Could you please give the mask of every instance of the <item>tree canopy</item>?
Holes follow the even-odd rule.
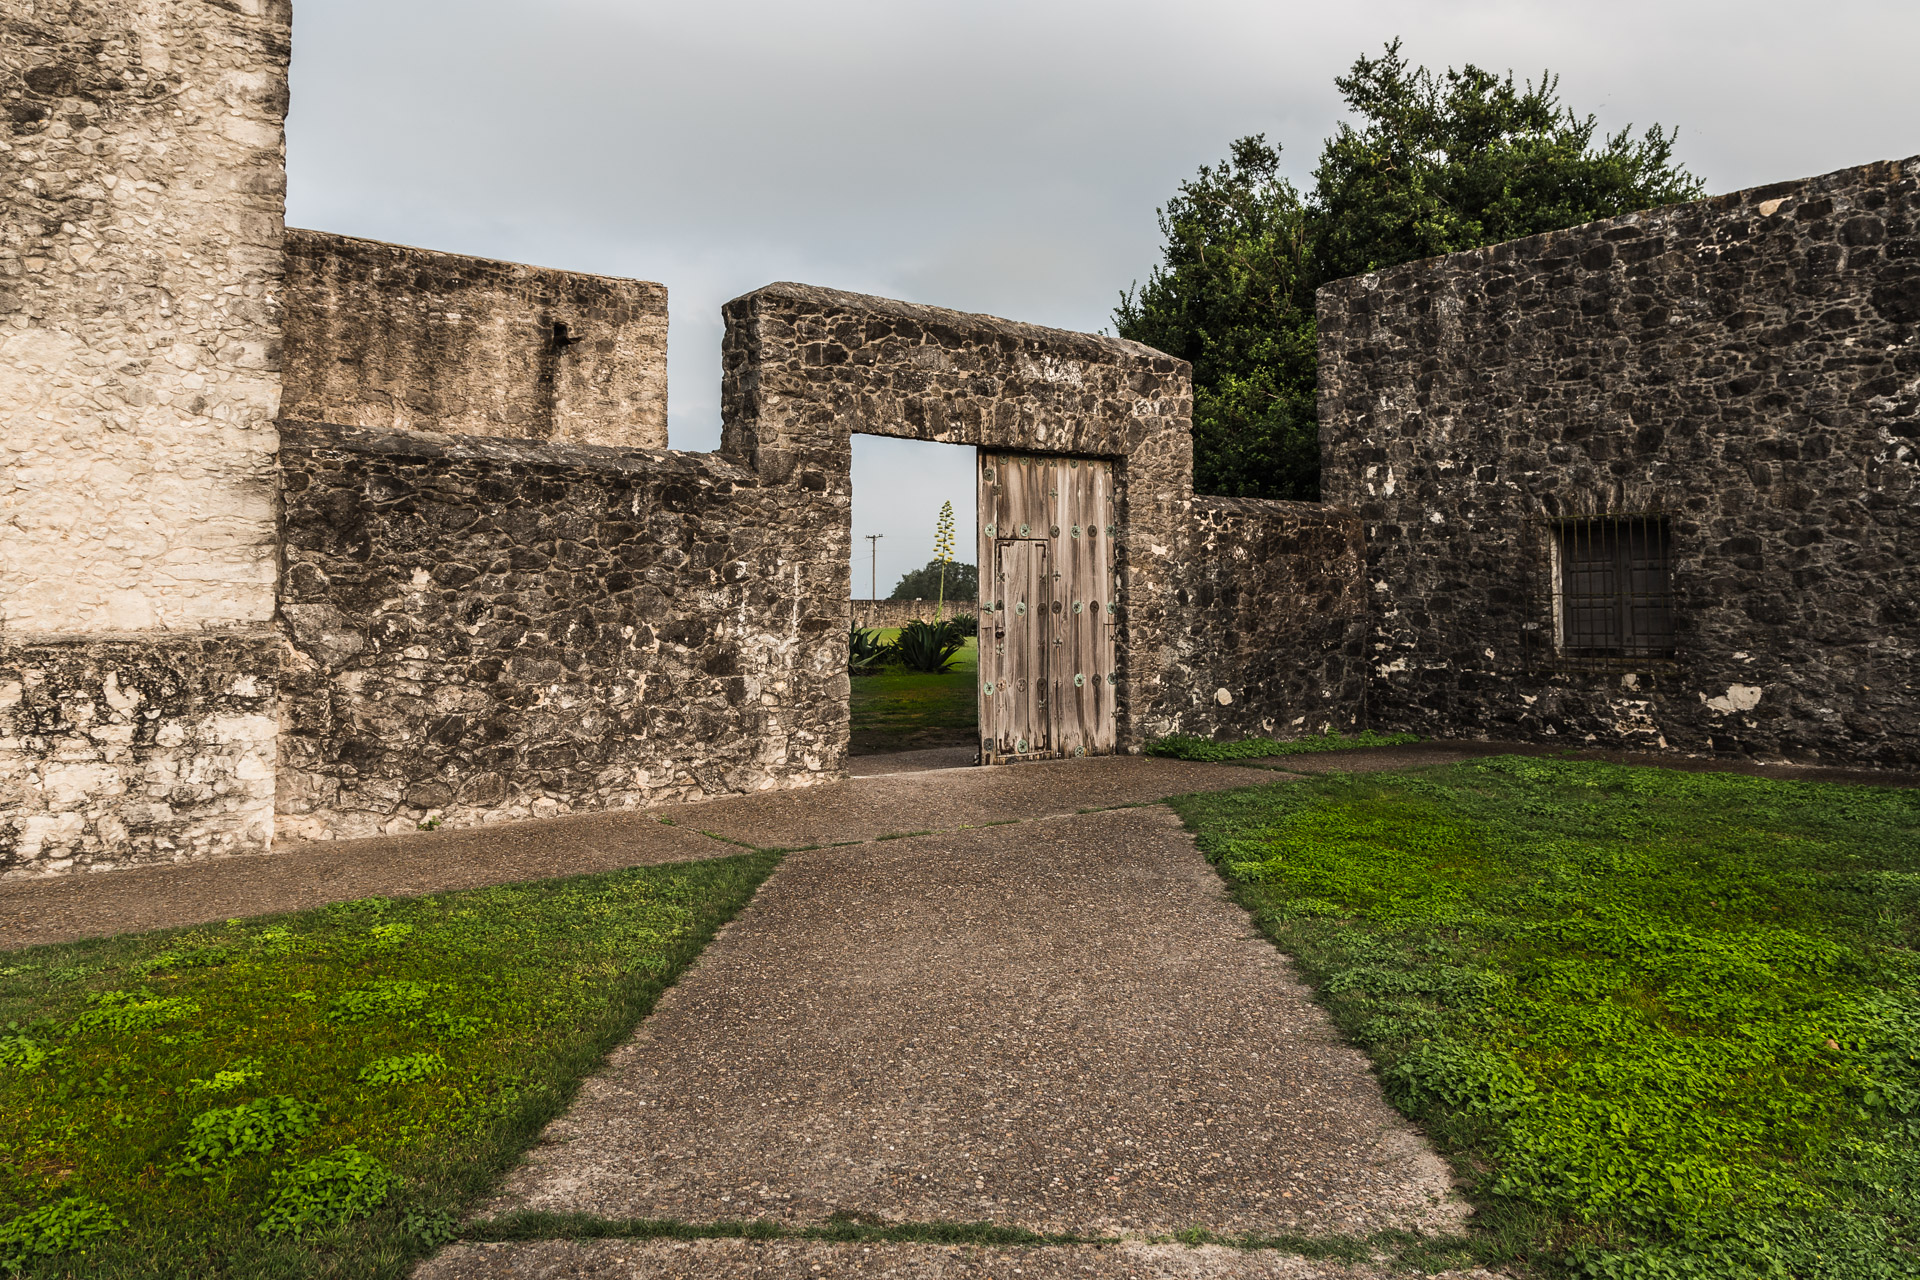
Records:
[[[896,601],[920,599],[933,600],[940,594],[942,560],[936,558],[923,567],[904,573],[888,599]],[[950,601],[971,601],[978,598],[978,571],[975,565],[947,560],[944,564],[945,576],[945,598]]]
[[[1594,115],[1579,116],[1561,102],[1554,74],[1522,84],[1471,65],[1439,74],[1407,64],[1396,39],[1376,58],[1361,57],[1335,82],[1352,114],[1323,145],[1312,190],[1304,198],[1279,172],[1280,150],[1258,134],[1233,143],[1228,161],[1199,169],[1159,211],[1164,256],[1144,284],[1123,293],[1114,314],[1116,332],[1192,362],[1195,376],[1194,436],[1196,489],[1203,493],[1305,499],[1318,498],[1314,297],[1319,285],[1346,276],[1700,196],[1702,184],[1674,160],[1675,132],[1657,126],[1600,136]]]

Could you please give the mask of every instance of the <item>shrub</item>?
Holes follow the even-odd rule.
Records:
[[[74,1030],[80,1031],[104,1028],[122,1034],[147,1030],[184,1019],[199,1011],[198,1005],[186,999],[161,997],[149,990],[104,992],[89,997],[90,1009],[74,1020]]]
[[[889,647],[880,640],[878,631],[865,629],[851,624],[849,631],[849,646],[848,669],[851,674],[869,674],[877,671],[886,659]]]
[[[965,639],[950,622],[929,623],[915,619],[905,626],[891,647],[892,655],[909,670],[924,673],[944,673],[951,668],[956,654],[964,647]]]
[[[446,1070],[446,1063],[439,1053],[423,1052],[414,1054],[386,1057],[375,1060],[360,1072],[358,1077],[361,1082],[376,1085],[406,1083],[426,1079]]]
[[[426,1007],[434,992],[429,985],[402,979],[388,979],[342,994],[326,1016],[328,1022],[357,1023],[380,1018],[406,1018],[418,1014]]]
[[[63,1051],[59,1048],[23,1035],[0,1035],[0,1068],[24,1075],[37,1070],[49,1059]]]

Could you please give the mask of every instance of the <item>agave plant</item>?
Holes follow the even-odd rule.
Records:
[[[877,672],[888,656],[889,647],[880,640],[878,631],[860,628],[857,624],[851,624],[849,633],[848,668],[850,674],[869,674]]]
[[[914,620],[907,623],[890,647],[892,656],[911,671],[926,673],[944,673],[952,667],[956,653],[965,646],[965,636],[950,622],[929,622]]]

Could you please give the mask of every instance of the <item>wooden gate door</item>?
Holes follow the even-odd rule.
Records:
[[[981,451],[979,455],[980,605],[980,715],[983,763],[1112,753],[1117,745],[1115,631],[1118,619],[1112,463],[1094,459]]]

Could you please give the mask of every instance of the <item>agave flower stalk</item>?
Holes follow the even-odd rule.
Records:
[[[954,518],[951,500],[943,502],[936,530],[935,559],[941,565],[935,622],[939,622],[943,618],[944,604],[944,585],[946,565],[952,561],[954,548]]]

